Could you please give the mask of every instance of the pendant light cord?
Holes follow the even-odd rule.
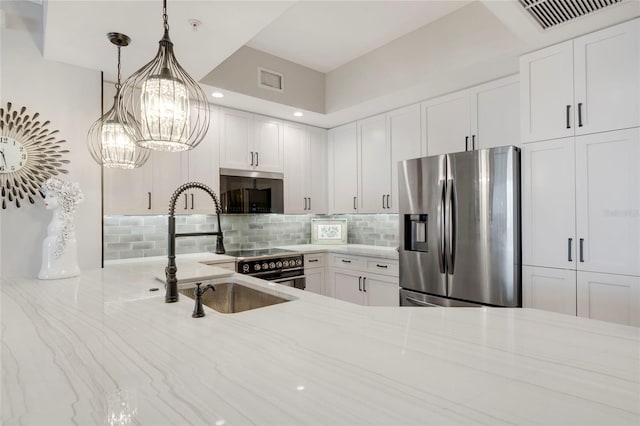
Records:
[[[120,92],[119,91],[121,87],[121,46],[117,45],[117,82],[115,86],[117,92]]]
[[[165,32],[169,33],[169,28],[167,10],[167,1],[165,0],[163,0],[163,16],[164,28]]]

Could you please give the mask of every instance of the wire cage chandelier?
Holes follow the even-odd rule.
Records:
[[[192,149],[202,141],[208,130],[210,113],[206,95],[198,84],[182,67],[175,58],[172,41],[170,39],[166,0],[163,0],[163,20],[164,34],[159,43],[158,52],[152,60],[130,76],[123,84],[120,100],[119,117],[132,138],[139,146],[153,150],[178,152]]]
[[[116,92],[112,108],[93,124],[88,131],[87,142],[90,154],[97,163],[107,168],[130,169],[142,166],[149,159],[150,151],[135,144],[126,130],[129,125],[122,122],[118,114],[119,107],[118,102],[121,91],[120,77],[121,61],[121,47],[126,47],[130,42],[130,38],[122,33],[111,32],[106,35],[112,43],[117,46],[118,58]]]

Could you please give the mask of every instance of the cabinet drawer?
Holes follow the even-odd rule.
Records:
[[[325,254],[321,253],[315,253],[311,254],[304,254],[304,268],[307,269],[324,267],[326,262],[325,259]]]
[[[373,273],[386,275],[399,276],[399,264],[397,261],[389,260],[385,260],[367,259],[366,264],[366,270]]]
[[[334,267],[352,269],[364,270],[366,266],[365,259],[356,256],[352,256],[334,255],[332,265]]]

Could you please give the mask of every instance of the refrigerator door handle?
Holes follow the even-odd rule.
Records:
[[[455,253],[455,233],[456,229],[455,222],[455,215],[454,211],[455,207],[454,196],[454,179],[449,179],[447,183],[446,194],[446,225],[447,237],[445,245],[446,245],[446,261],[447,273],[452,275],[454,273]]]
[[[444,180],[439,180],[439,200],[437,210],[438,249],[438,253],[439,267],[440,273],[445,273],[445,256],[444,252],[445,248],[445,234],[444,230],[445,224],[445,194],[446,186]]]

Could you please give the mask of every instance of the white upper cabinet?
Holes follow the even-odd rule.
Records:
[[[640,128],[623,130],[576,137],[576,174],[577,186],[576,195],[578,251],[578,270],[640,276]]]
[[[326,130],[294,123],[285,123],[284,132],[284,149],[286,153],[284,160],[285,175],[284,179],[285,201],[285,213],[326,213],[326,185],[327,175],[326,171],[327,155],[327,134]]]
[[[188,151],[183,152],[153,152],[148,161],[152,161],[153,186],[153,214],[168,214],[170,201],[171,197],[177,188],[188,181]],[[181,195],[176,204],[175,209],[175,214],[189,214],[189,197],[188,192],[184,191]]]
[[[522,56],[520,60],[521,82],[521,125],[523,143],[639,126],[640,122],[640,35],[640,20],[636,19]]]
[[[104,202],[104,215],[144,215],[153,213],[153,162],[150,157],[145,164],[138,168],[127,170],[104,168],[104,185],[103,192]]]
[[[358,211],[362,213],[383,213],[389,211],[391,190],[391,152],[389,140],[387,136],[385,113],[358,122],[359,155],[360,185]]]
[[[427,155],[436,155],[510,145],[519,145],[520,136],[519,99],[519,76],[509,76],[456,93],[422,103]]]
[[[253,145],[251,148],[250,153],[254,160],[252,165],[255,170],[270,172],[283,172],[284,152],[284,144],[283,139],[284,125],[283,121],[269,117],[254,115],[253,119],[254,131]]]
[[[520,58],[521,116],[521,126],[522,142],[529,142],[566,137],[574,135],[573,110],[573,74],[572,41],[568,41],[557,45],[525,55]]]
[[[210,107],[211,117],[211,123],[208,132],[198,146],[188,152],[188,181],[203,183],[211,188],[219,198],[219,156],[217,155],[219,143],[218,142],[219,135],[216,128],[219,118],[219,108],[213,105]],[[192,189],[188,191],[188,214],[215,214],[215,209],[214,202],[206,192],[198,189]]]
[[[427,153],[430,156],[464,151],[469,149],[471,143],[470,126],[470,110],[469,93],[466,91],[431,100],[423,103],[422,106],[424,118]]]
[[[576,135],[640,126],[640,20],[634,20],[581,37],[574,40],[575,100],[577,118]]]
[[[270,172],[283,172],[284,144],[284,124],[282,120],[272,118],[224,108],[220,108],[220,131],[219,135],[220,153],[220,167],[244,170],[256,170]]]
[[[329,130],[329,190],[330,213],[353,213],[357,212],[358,196],[358,172],[357,149],[357,127],[355,122]]]
[[[220,167],[224,168],[243,169],[251,169],[255,161],[255,156],[252,160],[251,153],[253,146],[253,114],[222,108],[220,110]]]
[[[520,89],[518,76],[512,76],[479,86],[471,91],[471,134],[473,149],[483,149],[495,147],[520,144],[520,118],[519,107]]]
[[[422,155],[421,148],[421,128],[420,105],[416,104],[386,113],[386,128],[389,142],[391,146],[391,194],[388,201],[388,213],[398,213],[398,162],[413,158],[417,158]]]
[[[575,157],[573,140],[554,140],[523,145],[522,151],[522,248],[523,264],[527,265],[576,269],[575,211]]]

